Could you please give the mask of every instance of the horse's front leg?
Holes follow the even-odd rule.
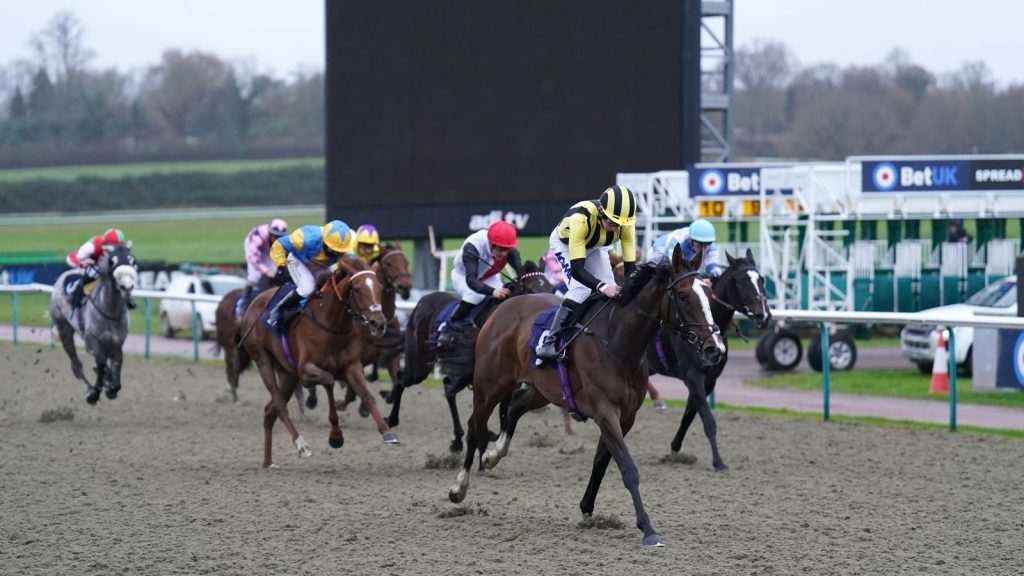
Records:
[[[123,361],[123,350],[119,345],[111,353],[108,362],[108,374],[107,383],[105,386],[105,393],[108,399],[116,399],[121,388],[121,373]]]
[[[706,385],[710,383],[713,389],[715,378],[708,375],[702,372],[698,379],[700,384],[696,387],[698,393],[696,396],[696,411],[700,415],[704,428],[705,434],[709,441],[712,452],[714,469],[719,472],[723,472],[729,469],[721,457],[717,444],[717,423],[712,411],[707,401],[707,394],[705,393]]]
[[[597,420],[601,431],[602,443],[606,446],[608,451],[619,467],[623,482],[631,496],[636,513],[636,526],[644,533],[643,542],[644,546],[654,546],[659,547],[664,545],[659,535],[653,527],[643,505],[639,490],[639,473],[624,440],[624,436],[631,427],[636,414],[632,414],[621,422],[615,418],[604,417]]]
[[[679,426],[670,446],[672,452],[677,453],[680,451],[686,434],[694,418],[697,414],[698,396],[702,394],[703,387],[699,392],[695,381],[690,375],[684,374],[683,382],[687,386],[688,392],[687,402]]]
[[[369,391],[363,375],[363,368],[361,362],[357,361],[350,364],[346,369],[346,381],[359,397],[370,413],[379,433],[382,435],[384,443],[391,444],[397,444],[399,441],[397,436],[390,428],[387,421],[383,417],[375,400]]]
[[[312,455],[311,447],[302,437],[289,416],[286,402],[278,385],[277,372],[269,359],[261,357],[256,362],[260,375],[271,397],[271,401],[267,406],[264,419],[265,441],[263,467],[272,467],[271,453],[272,439],[272,427],[277,418],[281,419],[289,432],[300,457],[308,457]],[[269,413],[272,409],[274,414]]]
[[[96,404],[100,397],[101,392],[108,377],[108,368],[107,363],[108,357],[104,351],[97,351],[94,357],[96,365],[95,366],[95,384],[87,394],[86,399],[89,404]]]
[[[334,396],[334,376],[310,362],[306,362],[303,366],[302,373],[302,379],[307,382],[315,383],[310,390],[314,390],[316,384],[324,386],[328,400],[328,417],[331,427],[329,435],[329,445],[333,448],[340,448],[344,443],[344,438],[343,433],[340,427]]]
[[[512,395],[500,434],[496,440],[493,448],[485,452],[481,460],[481,464],[488,469],[492,469],[501,459],[507,455],[510,443],[517,427],[518,420],[527,412],[537,409],[546,405],[548,401],[531,386],[520,392]]]

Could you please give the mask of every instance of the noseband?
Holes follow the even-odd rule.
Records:
[[[720,304],[732,312],[739,312],[748,318],[754,321],[754,314],[745,303],[741,302],[739,306],[734,306],[717,296],[712,289],[712,297]],[[756,268],[749,266],[734,270],[730,267],[723,276],[720,281],[733,274],[752,271],[760,275]],[[767,312],[768,308],[766,295],[765,297],[759,287],[756,286],[758,294],[758,301],[762,304],[762,308]]]
[[[351,289],[351,283],[357,277],[364,274],[376,274],[371,270],[362,270],[344,279],[340,288],[337,279],[337,275],[331,274],[331,286],[335,295],[340,302],[346,305],[346,311],[352,316],[358,319],[363,326],[368,326],[370,321],[365,312],[373,313],[382,311],[382,305],[376,302],[365,308],[359,308],[354,306],[354,300],[350,298],[347,303],[341,292],[347,288]],[[326,293],[327,283],[321,291]]]
[[[669,298],[678,320],[679,324],[670,328],[673,333],[681,337],[699,350],[703,349],[708,339],[721,331],[716,324],[700,323],[691,323],[687,322],[683,314],[680,301],[684,299],[678,292],[672,289],[675,284],[687,278],[700,275],[698,271],[693,271],[682,274],[673,280],[667,286],[669,294]],[[691,328],[706,327],[709,331],[709,337],[703,339]],[[662,322],[663,328],[666,324]]]

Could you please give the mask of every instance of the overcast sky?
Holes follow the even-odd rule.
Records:
[[[32,33],[43,29],[57,11],[69,10],[79,17],[86,30],[85,44],[97,54],[94,63],[102,67],[114,66],[124,71],[157,63],[164,49],[206,50],[226,59],[250,57],[279,76],[288,76],[295,70],[324,67],[323,0],[0,0],[0,66],[30,55],[28,41]],[[907,51],[913,61],[940,75],[957,69],[965,61],[985,60],[999,84],[1024,83],[1024,41],[1020,32],[1024,24],[1024,1],[1018,0],[970,4],[963,0],[735,0],[735,47],[741,47],[755,38],[781,40],[792,49],[803,66],[826,61],[842,64],[878,65],[895,46]]]

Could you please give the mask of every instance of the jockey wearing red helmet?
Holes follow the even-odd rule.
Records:
[[[131,242],[127,240],[123,231],[115,228],[111,228],[88,240],[77,250],[68,254],[66,258],[66,263],[73,268],[82,268],[82,279],[74,287],[70,295],[70,302],[73,308],[80,308],[84,295],[84,289],[86,285],[94,281],[97,277],[99,272],[95,265],[97,260],[103,255],[103,246],[111,246],[124,245],[131,246]],[[127,302],[128,307],[134,309],[136,304],[129,298]]]
[[[488,296],[499,299],[506,299],[511,292],[505,288],[500,274],[507,265],[511,265],[518,276],[523,273],[522,259],[517,248],[517,233],[515,227],[507,221],[494,222],[487,230],[481,230],[467,237],[454,261],[451,277],[453,285],[461,300],[458,306],[449,319],[448,323],[462,322],[470,310]],[[443,346],[448,342],[442,327],[442,331],[437,343]]]

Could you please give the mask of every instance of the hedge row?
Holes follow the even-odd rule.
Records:
[[[72,181],[36,180],[13,183],[0,183],[0,213],[32,212],[65,212],[70,213],[95,211],[234,206],[249,206],[323,203],[325,196],[325,170],[321,167],[299,166],[272,170],[247,171],[229,174],[195,173],[163,173],[117,179],[105,179],[82,177]]]

